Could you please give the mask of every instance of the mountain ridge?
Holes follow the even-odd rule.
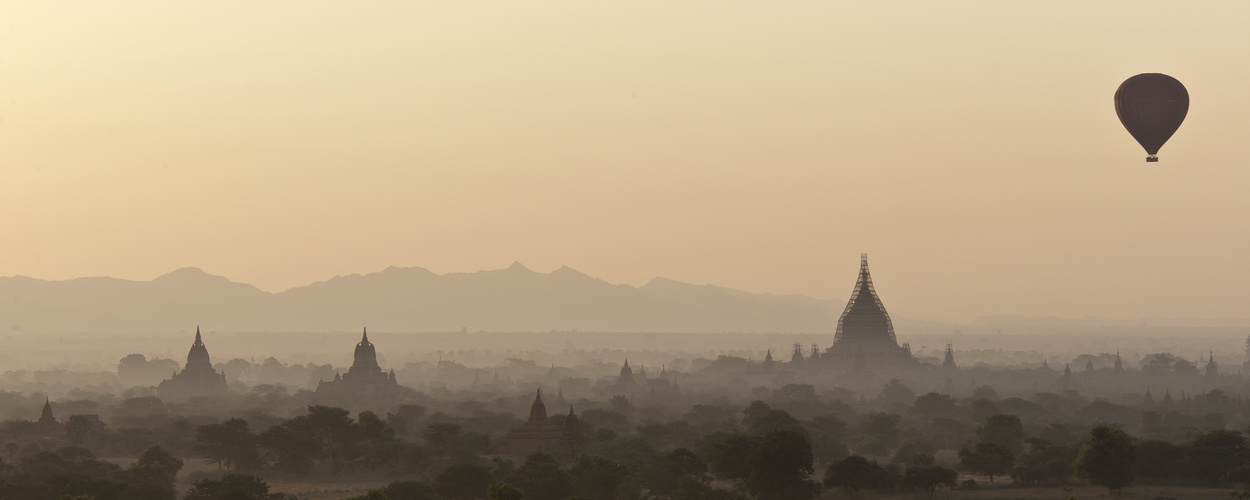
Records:
[[[188,324],[213,324],[215,329],[243,331],[318,331],[355,328],[361,325],[396,331],[453,331],[457,330],[518,331],[578,330],[583,331],[752,332],[832,332],[841,308],[834,303],[800,295],[758,294],[711,285],[693,285],[657,276],[642,287],[611,283],[566,266],[547,273],[535,272],[518,261],[503,269],[438,274],[421,267],[389,267],[370,273],[342,275],[273,293],[192,267],[179,268],[146,282],[104,276],[51,281],[28,277],[0,277],[0,330],[55,333],[118,333],[180,331]]]

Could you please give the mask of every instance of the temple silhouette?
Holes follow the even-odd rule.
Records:
[[[346,404],[369,405],[379,403],[388,403],[394,401],[398,393],[399,388],[394,371],[384,372],[378,364],[375,346],[368,340],[366,328],[360,342],[356,344],[353,363],[345,374],[336,373],[332,381],[320,381],[316,390],[318,396],[336,403]]]
[[[898,344],[891,320],[874,288],[869,271],[867,253],[861,255],[861,265],[857,282],[846,307],[839,319],[833,343],[819,358],[823,361],[852,364],[857,362],[878,365],[882,364],[905,363],[914,361],[908,344]]]
[[[547,411],[541,397],[541,389],[538,389],[530,411],[529,419],[521,426],[513,429],[501,440],[497,450],[499,454],[520,457],[526,457],[535,452],[573,452],[580,449],[585,437],[586,429],[574,412],[571,404],[568,415],[563,419],[563,425],[557,425],[548,418]]]
[[[202,341],[198,325],[195,338],[187,357],[186,365],[182,371],[174,373],[171,378],[161,382],[157,388],[158,397],[163,400],[172,400],[196,397],[212,397],[225,395],[227,391],[227,383],[224,373],[217,372],[211,364],[210,357],[205,345]]]

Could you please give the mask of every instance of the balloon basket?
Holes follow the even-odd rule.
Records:
[[[1157,156],[1155,155],[1150,155],[1146,157],[1146,162],[1158,162],[1159,160]]]

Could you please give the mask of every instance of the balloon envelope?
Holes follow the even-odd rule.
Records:
[[[1116,112],[1122,124],[1148,153],[1147,162],[1157,161],[1157,152],[1179,127],[1185,118],[1189,107],[1189,96],[1184,86],[1177,80],[1167,75],[1156,73],[1147,73],[1133,76],[1122,83],[1116,92],[1114,100]]]

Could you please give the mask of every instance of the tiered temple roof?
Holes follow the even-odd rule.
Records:
[[[504,455],[527,456],[535,452],[555,450],[563,441],[564,437],[563,429],[550,421],[544,404],[541,397],[541,389],[538,389],[535,400],[532,405],[529,418],[524,425],[512,430],[504,437],[499,446],[499,452]],[[570,407],[570,415],[576,424],[581,425],[573,414]]]
[[[376,349],[367,336],[367,329],[363,329],[361,341],[356,344],[353,363],[345,374],[336,373],[334,381],[320,381],[316,391],[319,396],[324,396],[339,404],[353,403],[365,406],[388,403],[394,400],[398,392],[398,383],[393,369],[388,372],[383,371],[377,361]]]
[[[862,354],[866,361],[900,360],[911,359],[910,350],[905,346],[900,346],[897,341],[891,320],[875,291],[868,267],[867,254],[862,254],[860,272],[849,301],[839,320],[833,344],[822,357],[832,357],[836,359],[851,360]]]
[[[187,356],[186,364],[181,372],[173,374],[171,378],[161,382],[157,389],[158,396],[164,400],[186,398],[224,395],[227,391],[227,384],[224,373],[217,372],[212,366],[209,354],[197,326],[195,338]]]

